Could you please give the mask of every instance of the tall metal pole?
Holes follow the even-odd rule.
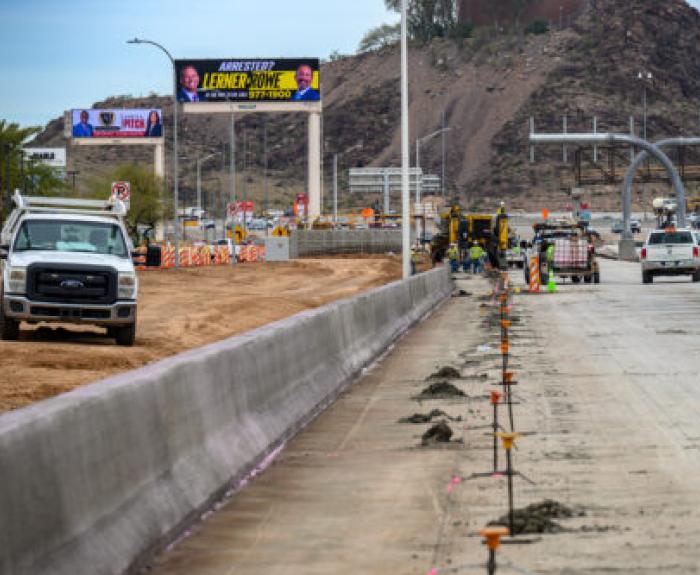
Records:
[[[201,167],[202,159],[198,158],[196,162],[196,202],[198,213],[198,218],[201,217],[202,204],[201,189]]]
[[[333,157],[333,220],[334,226],[337,225],[338,219],[338,154],[336,153]]]
[[[236,149],[235,126],[235,116],[233,112],[231,112],[230,123],[230,162],[229,167],[231,195],[231,202],[235,203],[237,199],[236,188]]]
[[[443,110],[442,117],[442,159],[441,182],[441,195],[444,199],[445,195],[445,188],[446,166],[446,137],[445,118],[445,114]]]
[[[420,167],[420,154],[421,140],[419,137],[416,141],[416,167],[417,172]],[[421,193],[421,187],[422,179],[417,176],[416,185],[416,197],[415,199],[416,203],[420,203]]]
[[[407,54],[408,50],[407,39],[407,0],[401,0],[401,128],[402,162],[401,178],[402,184],[402,262],[403,278],[407,279],[411,273],[410,234],[409,159],[409,134],[408,101],[408,62]]]
[[[248,226],[247,217],[247,210],[246,206],[248,189],[246,172],[247,168],[247,130],[244,124],[242,131],[242,144],[243,148],[242,155],[242,161],[241,174],[243,179],[242,182],[242,201],[244,202],[243,211],[243,226],[246,231]]]
[[[643,139],[648,141],[647,134],[647,91],[646,84],[644,84],[643,89]]]
[[[264,207],[265,217],[267,218],[269,210],[268,180],[268,143],[267,122],[266,118],[263,122],[263,128],[264,132],[263,137],[264,154],[263,163],[263,176],[264,198]],[[266,236],[268,229],[266,224]]]
[[[177,79],[177,71],[174,59],[168,50],[156,42],[144,39],[135,38],[126,42],[128,43],[141,44],[149,44],[156,47],[166,54],[172,64],[173,74],[173,92],[172,96],[173,116],[173,195],[174,222],[175,234],[175,267],[179,269],[180,263],[180,241],[179,210],[179,169],[178,156],[179,152],[178,145],[178,124]]]

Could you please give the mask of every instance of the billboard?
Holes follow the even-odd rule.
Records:
[[[176,69],[178,81],[178,102],[284,102],[321,101],[320,88],[319,59],[307,58],[305,59],[228,59],[206,60],[176,60]]]
[[[66,168],[66,148],[36,148],[24,148],[24,152],[27,159],[33,162],[40,163],[52,168]]]
[[[163,136],[162,121],[162,113],[160,109],[73,109],[72,114],[72,138],[159,138]]]

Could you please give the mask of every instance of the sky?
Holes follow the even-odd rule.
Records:
[[[59,116],[67,109],[90,107],[94,102],[116,95],[144,96],[153,92],[163,95],[171,93],[171,70],[166,56],[152,46],[127,44],[126,40],[137,36],[155,41],[166,47],[176,59],[195,58],[276,57],[328,57],[331,52],[354,53],[364,32],[380,24],[397,21],[397,15],[386,11],[382,0],[120,0],[0,0],[0,75],[5,86],[0,100],[0,118],[23,126],[42,125]],[[690,4],[700,9],[700,0],[690,0]]]
[[[385,10],[383,0],[189,0],[10,0],[0,0],[0,73],[4,86],[0,101],[0,118],[24,126],[45,124],[68,109],[90,107],[94,102],[116,95],[145,96],[153,92],[163,95],[172,93],[172,69],[165,54],[153,46],[126,44],[127,40],[137,36],[161,43],[176,59],[197,58],[274,57],[328,57],[331,52],[354,53],[360,40],[366,31],[383,23],[398,21],[398,16]]]

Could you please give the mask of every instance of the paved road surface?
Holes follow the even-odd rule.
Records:
[[[483,398],[498,378],[497,330],[483,321],[493,309],[480,307],[475,296],[488,288],[483,280],[459,280],[458,286],[473,292],[475,297],[454,298],[404,339],[378,367],[289,445],[275,463],[174,549],[158,558],[154,573],[162,574],[423,574],[481,562],[486,554],[475,531],[506,511],[505,480],[492,478],[464,481],[448,492],[449,479],[491,469],[490,439],[483,427],[491,413]],[[534,573],[551,574],[625,573],[684,574],[700,570],[700,354],[700,286],[680,277],[643,287],[638,264],[603,261],[601,285],[562,285],[556,294],[522,295],[514,299],[513,360],[519,383],[516,430],[537,432],[520,438],[514,466],[536,483],[516,482],[516,507],[550,498],[586,510],[583,517],[560,521],[568,531],[545,535],[534,544],[505,546],[500,557]],[[461,442],[438,448],[419,448],[420,436],[430,425],[396,424],[397,418],[437,408],[465,420],[450,423]],[[464,378],[455,382],[472,399],[412,401],[436,366],[458,366]],[[483,568],[449,572],[483,573]],[[491,344],[491,351],[477,346]]]

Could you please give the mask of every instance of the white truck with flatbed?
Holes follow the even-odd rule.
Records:
[[[641,250],[640,257],[643,283],[648,284],[653,282],[654,277],[665,276],[690,275],[694,283],[700,281],[700,249],[697,243],[696,238],[690,229],[665,228],[652,231]]]
[[[16,206],[0,232],[0,266],[2,274],[0,297],[0,339],[17,340],[21,321],[30,323],[51,322],[98,325],[106,328],[109,336],[114,337],[118,345],[132,346],[135,340],[137,311],[138,280],[132,258],[133,247],[124,224],[126,209],[123,203],[115,199],[107,201],[46,197],[25,197],[16,192],[13,199]]]

